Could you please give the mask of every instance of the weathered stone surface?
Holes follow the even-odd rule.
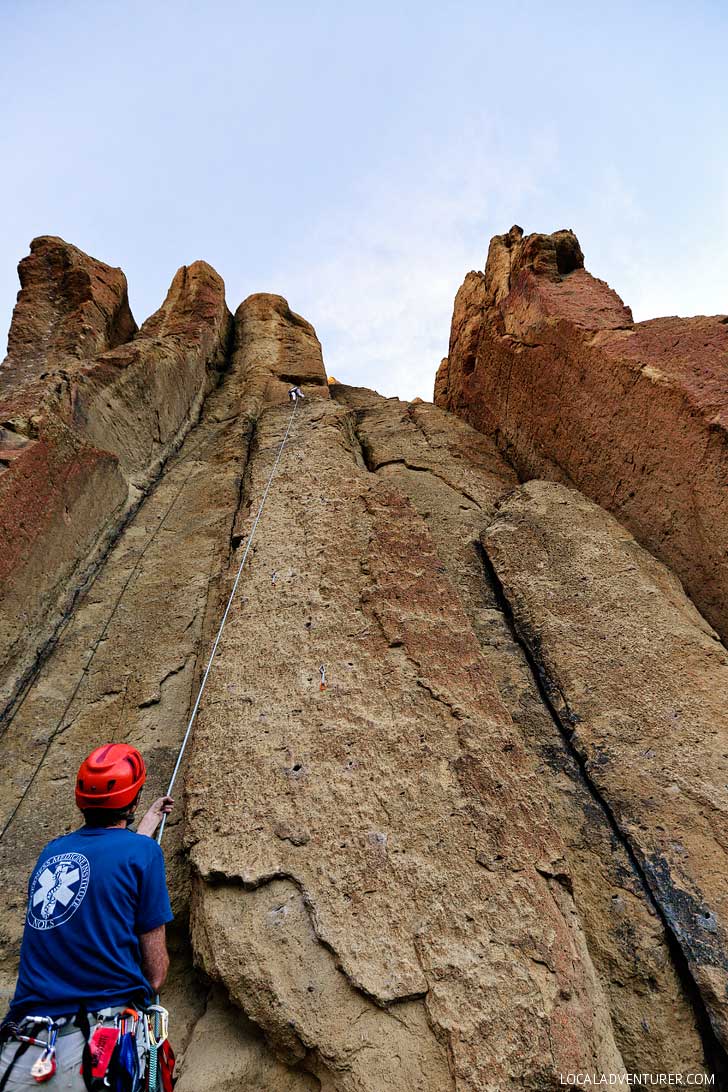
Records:
[[[503,706],[425,525],[403,496],[367,472],[360,459],[352,412],[328,403],[306,403],[300,412],[265,511],[265,529],[254,547],[239,606],[231,615],[198,722],[187,781],[189,841],[196,880],[193,920],[195,949],[204,966],[285,1055],[338,1074],[333,1088],[381,1088],[394,1077],[387,1041],[399,1043],[400,1088],[544,1088],[568,1067],[620,1069],[608,1015],[568,891],[556,879],[564,870],[563,845],[550,824],[545,796]],[[288,409],[272,407],[260,419],[246,489],[251,522],[289,418]],[[349,1027],[355,1004],[366,1017],[355,1052]],[[438,1058],[436,1074],[449,1062],[449,1083],[427,1075]],[[302,967],[311,967],[313,993],[301,977]],[[366,1053],[378,1064],[363,1067],[357,1053]],[[318,666],[325,667],[327,686],[321,691]]]
[[[128,501],[129,489],[114,456],[80,441],[64,423],[53,417],[40,422],[32,437],[4,428],[0,453],[0,599],[3,607],[0,617],[0,713],[52,633],[62,613],[69,607],[84,572],[107,547],[115,534]],[[12,451],[12,459],[4,461],[8,445]]]
[[[456,413],[496,439],[523,478],[548,477],[573,485],[615,514],[653,554],[672,567],[704,614],[724,635],[728,634],[728,558],[724,549],[728,526],[728,319],[722,316],[685,319],[667,318],[634,324],[630,310],[605,283],[587,274],[577,239],[571,232],[524,236],[518,227],[492,240],[485,273],[469,273],[455,300],[449,356],[437,375],[436,403]]]
[[[0,995],[6,1005],[14,984],[22,922],[22,897],[33,858],[48,838],[78,824],[72,796],[73,773],[82,756],[102,738],[125,739],[142,748],[150,773],[147,797],[164,792],[185,727],[188,712],[221,610],[216,578],[228,555],[247,449],[248,428],[254,399],[248,396],[245,378],[233,367],[206,402],[202,422],[164,469],[165,473],[123,532],[0,740],[0,767],[6,774],[0,800],[0,883],[8,894],[0,916]],[[183,935],[188,911],[188,868],[181,846],[182,782],[177,787],[178,808],[164,835],[168,874],[177,921],[171,935],[173,965],[163,996],[173,1015],[173,1041],[182,1063],[181,1089],[236,1088],[298,1092],[321,1087],[314,1077],[292,1070],[272,1056],[257,1030],[218,993],[206,1000],[209,984],[193,972]]]
[[[45,373],[62,368],[70,368],[130,339],[136,331],[136,324],[129,308],[126,279],[122,271],[90,257],[75,247],[58,238],[44,236],[32,240],[29,255],[20,262],[18,269],[21,286],[8,338],[8,356],[1,365],[0,386],[4,390],[25,385]]]
[[[218,618],[217,578],[230,553],[230,531],[238,501],[243,462],[235,410],[225,384],[209,398],[204,419],[168,467],[164,477],[126,527],[92,585],[72,615],[54,651],[0,737],[0,768],[4,771],[0,808],[0,883],[10,895],[0,917],[3,967],[13,971],[22,923],[19,910],[31,861],[52,833],[63,833],[79,823],[72,790],[76,767],[91,748],[107,738],[128,741],[143,750],[150,772],[147,797],[163,792],[171,773],[212,627]],[[175,912],[186,913],[187,871],[181,856],[179,813],[167,827],[165,845]]]
[[[666,903],[667,872],[644,865],[652,839],[675,887],[722,836],[695,769],[684,766],[691,793],[665,803],[638,780],[638,758],[669,779],[674,769],[636,751],[627,716],[644,718],[651,750],[665,749],[664,710],[648,703],[612,718],[613,695],[603,679],[575,688],[587,705],[584,733],[603,734],[614,752],[575,743],[572,726],[538,691],[546,669],[509,610],[479,542],[506,518],[518,480],[492,438],[420,399],[408,404],[327,380],[315,331],[280,296],[252,296],[238,309],[233,353],[225,353],[230,325],[219,278],[202,262],[179,272],[165,304],[131,341],[64,363],[6,390],[0,436],[0,488],[31,467],[40,457],[38,504],[16,505],[20,560],[9,554],[9,580],[31,571],[33,531],[68,543],[65,518],[101,563],[0,739],[0,881],[8,896],[0,917],[0,985],[8,992],[16,963],[26,876],[39,845],[75,823],[71,789],[77,762],[101,737],[126,739],[142,748],[151,769],[149,796],[165,788],[220,615],[284,434],[291,430],[238,591],[194,735],[184,795],[164,838],[177,923],[172,931],[173,973],[165,992],[182,1067],[180,1090],[248,1088],[265,1092],[557,1090],[561,1073],[592,1071],[700,1072],[705,1060],[689,975],[650,900]],[[573,234],[523,246],[517,231],[492,262],[487,299],[501,301],[513,277],[537,277],[560,297],[565,277],[588,282]],[[694,688],[702,655],[656,607],[650,599],[637,661],[646,672],[649,633],[688,651],[687,670]],[[580,516],[559,546],[559,580],[592,572]],[[703,991],[725,987],[680,918],[680,940]],[[524,547],[503,551],[538,597],[545,574]],[[14,618],[45,595],[41,585],[24,600],[2,599]],[[578,668],[597,645],[598,618],[578,649]],[[621,303],[612,298],[602,315],[608,332],[621,321]],[[160,467],[163,475],[131,516],[129,505]],[[571,604],[569,587],[548,603],[550,620]],[[670,826],[696,813],[691,843]],[[718,854],[705,906],[713,910],[721,865]],[[691,722],[696,757],[708,761],[708,745]],[[548,290],[539,291],[527,315],[548,311]],[[715,648],[709,628],[692,611],[689,623]],[[307,396],[293,411],[286,392],[295,383]],[[715,711],[701,690],[687,711]],[[680,619],[679,588],[662,576]],[[580,675],[566,659],[564,693]],[[460,331],[462,345],[476,336],[480,320]],[[607,620],[601,631],[610,650],[617,639]],[[584,293],[573,288],[574,322]],[[663,913],[677,936],[672,903]],[[476,302],[483,276],[469,282]],[[616,804],[604,786],[617,781]]]
[[[143,487],[158,474],[161,465],[199,414],[201,405],[225,364],[232,334],[232,319],[225,303],[224,282],[208,263],[196,262],[177,271],[162,307],[143,324],[134,340],[99,356],[77,379],[68,391],[65,415],[72,427],[94,444],[116,454],[125,475],[133,484]]]
[[[480,548],[479,535],[492,519],[497,503],[516,486],[515,475],[489,439],[435,406],[383,398],[367,390],[336,385],[331,397],[356,410],[358,436],[369,468],[410,499],[428,525],[443,564],[463,604],[507,708],[537,762],[537,770],[549,800],[551,815],[566,843],[568,869],[561,882],[570,882],[591,955],[605,989],[618,1045],[628,1070],[636,1072],[702,1073],[707,1063],[691,1000],[673,964],[669,942],[645,884],[540,695],[531,670],[504,614],[498,592]]]
[[[232,1007],[219,990],[214,990],[202,1015],[196,1023],[181,1066],[181,1077],[175,1087],[177,1092],[200,1092],[203,1088],[216,1092],[293,1092],[321,1092],[322,1085],[313,1076],[290,1069],[273,1056],[264,1044],[258,1031],[236,1008]]]
[[[249,411],[255,419],[265,404],[288,402],[288,392],[292,386],[299,386],[306,397],[329,398],[328,382],[323,363],[321,346],[312,325],[292,311],[284,297],[272,294],[261,293],[249,296],[236,310],[234,357],[238,373],[245,376],[246,396],[250,400]]]
[[[204,398],[218,378],[230,340],[232,320],[225,304],[223,280],[201,261],[178,271],[163,307],[145,323],[134,339],[91,357],[92,350],[116,344],[129,329],[124,275],[53,239],[59,245],[32,253],[14,317],[10,340],[13,354],[0,370],[0,595],[7,608],[0,630],[0,713],[14,694],[88,576],[147,487],[198,416]]]
[[[728,1043],[728,896],[727,892],[728,726],[724,697],[728,678],[728,654],[715,633],[699,615],[672,574],[637,545],[632,536],[609,515],[576,492],[554,483],[530,482],[505,501],[483,539],[520,633],[538,666],[560,724],[639,866],[700,990],[718,1037]]]

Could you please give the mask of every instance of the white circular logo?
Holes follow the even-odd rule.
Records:
[[[80,853],[69,852],[47,858],[33,879],[29,898],[27,920],[30,926],[41,931],[51,929],[64,924],[75,912],[83,900],[89,885],[90,867],[88,859]]]

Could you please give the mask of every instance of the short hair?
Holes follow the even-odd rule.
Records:
[[[86,826],[92,828],[103,828],[113,826],[132,817],[140,799],[141,789],[132,803],[120,809],[98,808],[91,808],[83,809],[82,813]]]

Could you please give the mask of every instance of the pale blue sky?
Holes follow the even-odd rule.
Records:
[[[134,315],[140,322],[159,305],[177,266],[204,257],[224,276],[232,310],[251,291],[278,291],[317,327],[330,375],[393,395],[430,397],[435,368],[446,351],[453,296],[466,271],[482,267],[490,236],[518,222],[527,232],[575,228],[592,272],[612,283],[637,316],[728,312],[728,8],[721,2],[454,2],[449,5],[370,0],[367,4],[158,0],[0,0],[0,200],[6,217],[0,256],[0,325],[7,329],[17,288],[15,266],[35,234],[57,234],[127,272]]]

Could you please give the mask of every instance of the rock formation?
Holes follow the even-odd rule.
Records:
[[[649,551],[672,568],[707,619],[726,637],[728,633],[728,559],[724,545],[728,531],[728,494],[725,469],[728,456],[727,317],[663,318],[634,324],[630,310],[606,284],[587,273],[577,239],[571,231],[523,236],[520,227],[492,240],[484,273],[469,273],[456,297],[448,357],[441,365],[435,385],[435,401],[493,437],[524,479],[541,476],[573,485],[614,514]]]
[[[28,869],[47,838],[76,824],[71,791],[77,763],[102,736],[128,740],[144,750],[155,794],[167,783],[219,621],[265,496],[265,502],[187,753],[184,792],[164,837],[175,922],[171,979],[165,990],[182,1065],[179,1092],[335,1092],[557,1090],[570,1073],[726,1074],[726,730],[721,705],[728,662],[723,645],[670,572],[603,509],[563,483],[522,481],[524,458],[499,426],[472,425],[419,398],[409,404],[327,378],[315,329],[278,295],[252,295],[229,318],[221,279],[201,261],[178,272],[163,306],[135,332],[121,275],[57,240],[39,240],[24,264],[8,359],[0,370],[3,432],[0,527],[11,547],[14,517],[23,543],[7,560],[1,593],[0,688],[6,703],[0,738],[0,878],[9,898],[0,915],[0,988],[12,990]],[[564,337],[598,313],[607,332],[632,321],[616,297],[591,283],[572,233],[528,241],[513,233],[492,248],[488,278],[471,273],[459,297],[450,358],[438,375],[438,397],[469,417],[463,376],[479,374],[486,315],[507,314],[509,352],[524,355],[533,324]],[[524,306],[507,312],[517,281]],[[294,408],[287,398],[292,384],[306,395]]]
[[[137,331],[128,307],[125,276],[57,239],[36,239],[20,267],[22,285],[9,336],[9,355],[0,368],[0,593],[7,617],[0,633],[0,673],[14,681],[14,689],[0,686],[0,707],[12,696],[126,518],[196,418],[226,354],[231,325],[220,277],[202,261],[178,271],[162,308]]]
[[[637,545],[632,537],[608,514],[576,492],[554,483],[530,482],[506,500],[482,537],[520,634],[534,660],[560,726],[634,856],[665,922],[680,946],[722,1041],[728,1043],[728,889],[725,882],[728,871],[728,718],[723,697],[728,680],[728,652],[688,599],[674,576]]]

